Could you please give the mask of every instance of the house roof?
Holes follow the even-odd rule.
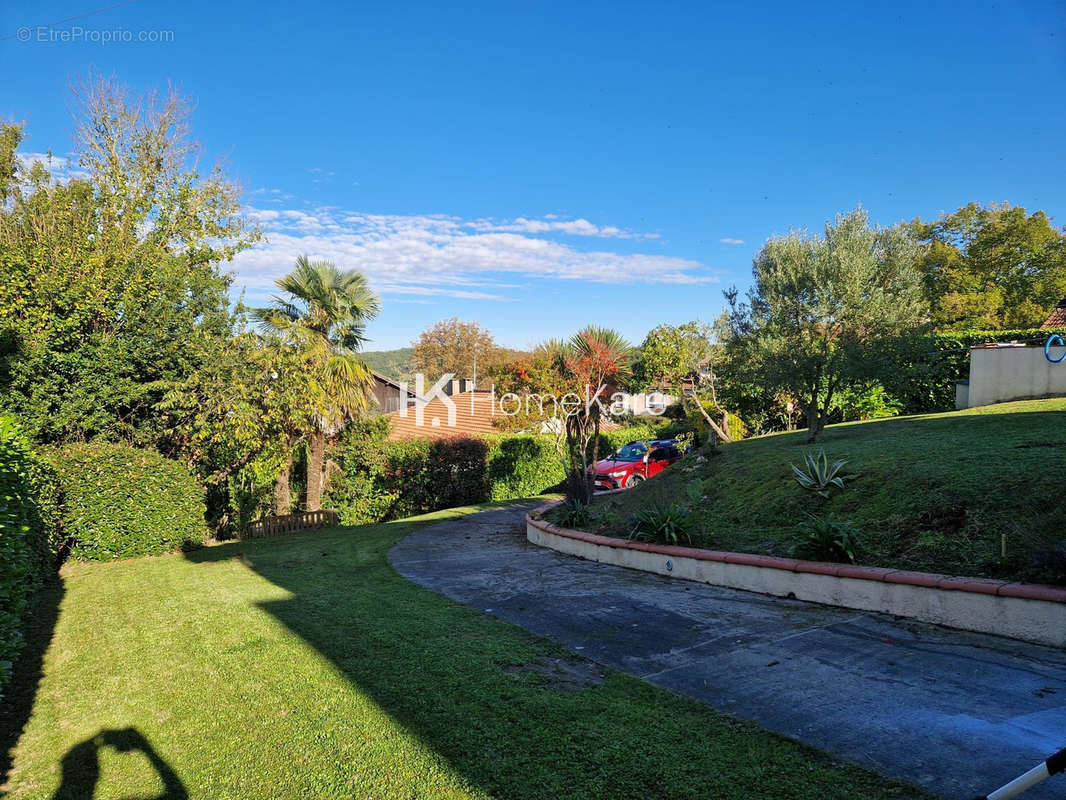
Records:
[[[445,402],[439,399],[433,399],[424,406],[423,426],[417,426],[416,407],[408,407],[406,417],[398,411],[387,414],[391,422],[390,441],[427,437],[436,439],[460,436],[475,436],[495,432],[492,394],[486,391],[462,392],[452,397],[456,413],[456,425],[449,426],[449,410]]]
[[[1043,328],[1066,328],[1066,296],[1059,301],[1059,303],[1040,327]]]
[[[398,382],[391,378],[375,371],[371,370],[371,373],[375,380],[379,382],[397,389],[401,388]]]

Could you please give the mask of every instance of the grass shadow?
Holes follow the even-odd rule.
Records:
[[[64,756],[61,763],[61,784],[51,800],[83,800],[94,796],[100,777],[99,755],[102,748],[110,747],[121,753],[143,753],[163,784],[163,791],[153,800],[187,800],[189,795],[183,783],[165,760],[161,758],[145,737],[134,728],[104,730],[72,747]]]
[[[275,539],[228,543],[185,555],[195,563],[235,558],[290,595],[259,605],[336,666],[351,685],[366,693],[390,717],[431,748],[471,784],[492,796],[515,798],[572,797],[719,798],[795,797],[814,798],[896,797],[921,795],[859,769],[840,765],[826,755],[618,673],[602,669],[603,680],[562,681],[551,677],[602,671],[559,646],[475,610],[444,599],[405,580],[386,563],[387,548],[423,522],[405,521],[363,528],[330,530]],[[797,792],[788,776],[802,770],[810,785]],[[457,529],[457,547],[464,538]]]
[[[59,614],[59,609],[65,592],[62,580],[56,575],[52,575],[34,594],[29,605],[31,610],[23,624],[24,645],[13,667],[13,675],[0,706],[0,775],[3,779],[0,787],[5,786],[11,769],[14,749],[32,713],[38,686],[43,674],[44,657],[52,640]]]

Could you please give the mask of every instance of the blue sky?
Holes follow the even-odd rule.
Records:
[[[425,326],[448,316],[479,320],[505,345],[524,347],[544,337],[567,335],[586,323],[611,324],[638,343],[654,324],[718,316],[724,287],[749,283],[752,256],[767,237],[794,227],[818,228],[833,215],[861,204],[881,224],[953,210],[964,203],[1002,201],[1046,210],[1060,226],[1066,221],[1066,7],[1054,2],[735,3],[726,5],[638,3],[266,3],[140,0],[54,27],[81,40],[51,41],[35,27],[98,9],[104,0],[6,2],[0,10],[0,116],[27,123],[26,153],[71,150],[68,84],[92,66],[143,90],[174,83],[196,99],[195,134],[246,188],[246,203],[269,237],[266,245],[237,259],[235,284],[257,300],[301,251],[364,269],[384,298],[383,314],[371,325],[372,349],[406,346]],[[99,31],[169,31],[169,42],[99,42]],[[28,43],[17,36],[24,25],[33,31]]]

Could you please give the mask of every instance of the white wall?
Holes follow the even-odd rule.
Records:
[[[994,634],[1057,647],[1066,647],[1066,602],[1004,596],[969,590],[955,590],[904,582],[846,577],[729,562],[728,558],[741,556],[734,553],[722,553],[714,560],[683,555],[686,550],[694,555],[705,551],[637,544],[623,540],[614,540],[559,528],[527,515],[527,538],[531,543],[585,559],[730,588],[854,609],[886,613],[970,631]],[[953,579],[922,573],[899,573],[940,582],[989,583],[982,579]],[[855,573],[878,571],[857,567]],[[837,565],[806,564],[816,567],[832,567]]]
[[[967,407],[974,407],[1015,400],[1061,396],[1066,396],[1066,360],[1060,363],[1051,363],[1045,358],[1043,345],[1030,346],[1004,346],[992,348],[973,348],[970,352],[970,366]],[[1063,353],[1062,348],[1052,348],[1052,356],[1057,357]]]

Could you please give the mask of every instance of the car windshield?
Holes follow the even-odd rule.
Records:
[[[630,443],[621,448],[611,456],[611,460],[626,462],[634,462],[642,460],[647,448],[642,443]]]

